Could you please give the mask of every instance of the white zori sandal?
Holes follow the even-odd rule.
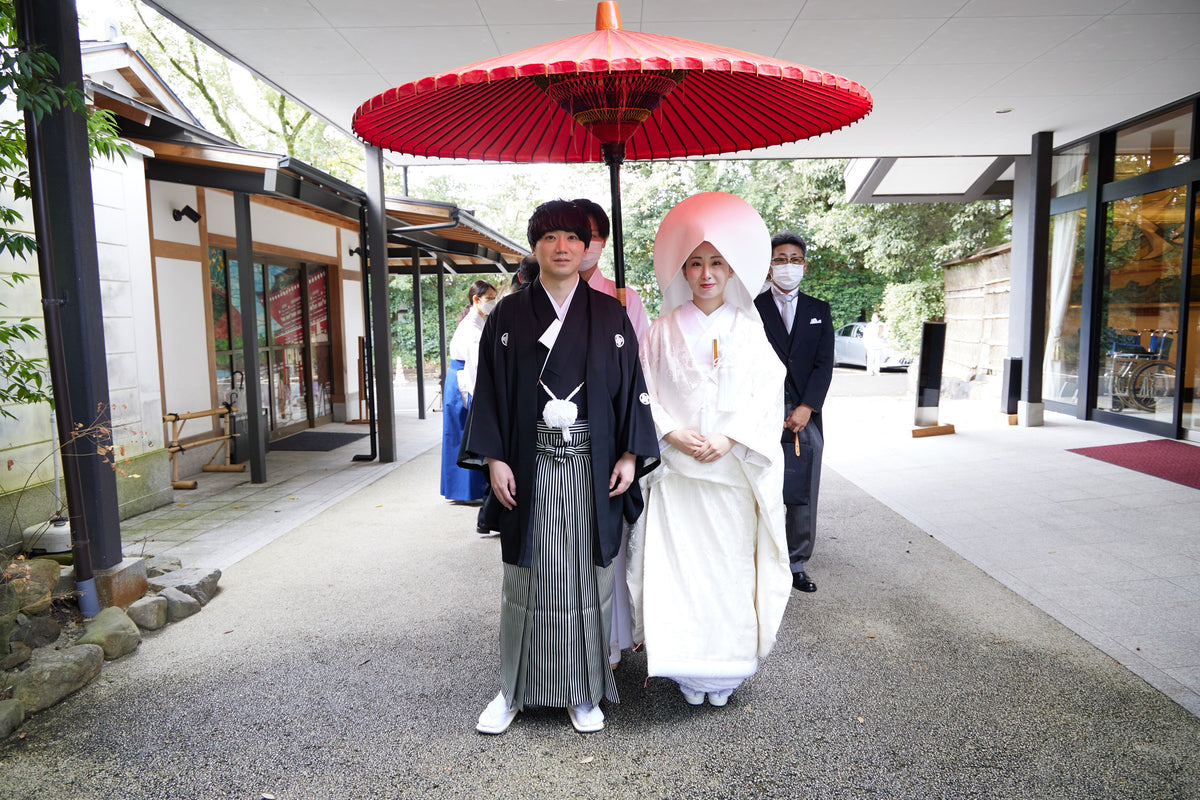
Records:
[[[488,705],[480,715],[476,727],[478,732],[486,734],[500,734],[506,731],[518,712],[515,705],[509,706],[501,692]]]
[[[604,715],[598,706],[580,705],[578,706],[569,706],[567,709],[570,720],[575,730],[581,733],[587,733],[599,731],[604,728]]]

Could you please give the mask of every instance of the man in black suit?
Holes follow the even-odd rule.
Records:
[[[796,233],[784,232],[773,237],[769,289],[756,297],[755,304],[763,321],[767,337],[787,371],[782,442],[785,467],[784,498],[786,511],[785,524],[794,588],[804,592],[816,592],[817,586],[806,573],[805,566],[813,551],[823,443],[820,414],[832,377],[834,350],[832,317],[829,304],[801,292],[798,288],[806,266],[806,243]]]

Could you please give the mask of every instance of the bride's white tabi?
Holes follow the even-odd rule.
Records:
[[[645,642],[649,675],[675,679],[689,703],[724,705],[730,693],[757,670],[759,660],[770,652],[790,594],[791,580],[785,536],[778,426],[783,410],[784,369],[766,338],[752,298],[763,283],[771,254],[769,233],[760,216],[744,200],[725,193],[703,193],[684,200],[666,215],[655,240],[654,267],[663,298],[661,313],[643,339],[640,355],[661,450],[661,465],[643,480],[646,508],[630,538],[628,581],[633,599],[634,637]]]

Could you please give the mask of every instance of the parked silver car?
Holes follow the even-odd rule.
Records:
[[[834,339],[835,353],[834,357],[835,365],[867,367],[867,357],[863,334],[866,323],[856,322],[844,326],[836,331]],[[880,369],[907,370],[910,363],[910,358],[892,350],[885,338],[880,356]]]

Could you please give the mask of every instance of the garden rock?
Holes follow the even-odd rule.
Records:
[[[31,655],[31,648],[22,642],[17,641],[15,642],[10,642],[10,653],[2,660],[0,660],[0,670],[8,670],[13,669],[28,661]]]
[[[211,570],[195,568],[176,570],[147,580],[151,589],[161,590],[167,588],[175,588],[193,597],[202,605],[206,605],[216,593],[218,583],[222,572],[218,569]]]
[[[62,650],[40,648],[34,652],[25,669],[17,673],[13,682],[12,698],[20,703],[26,713],[34,713],[48,708],[85,685],[100,672],[105,654],[100,646],[92,644],[81,644]]]
[[[102,610],[86,626],[84,635],[78,640],[78,644],[93,644],[102,647],[106,659],[114,660],[133,651],[141,641],[141,635],[138,627],[120,607],[110,607]]]
[[[16,618],[16,627],[10,635],[10,642],[22,642],[31,649],[48,646],[58,640],[61,631],[61,627],[58,621],[47,615],[29,617],[19,613]]]
[[[135,601],[127,610],[128,615],[138,627],[144,630],[157,630],[167,623],[168,602],[166,598],[158,596],[148,596]]]
[[[8,655],[9,640],[11,634],[15,628],[19,605],[19,601],[16,587],[10,583],[0,583],[0,657]]]
[[[20,610],[24,613],[33,615],[41,613],[49,609],[52,601],[52,593],[57,584],[61,566],[55,561],[48,559],[15,560],[5,568],[4,573],[10,585],[16,588]]]
[[[147,579],[160,576],[166,573],[181,569],[182,565],[180,559],[163,556],[155,555],[145,558]]]
[[[186,618],[200,611],[202,606],[197,599],[177,589],[169,587],[161,590],[158,596],[166,599],[168,604],[167,613],[168,622],[175,622]]]
[[[12,699],[0,701],[0,739],[4,738],[10,733],[20,726],[24,718],[24,709],[19,701]]]

